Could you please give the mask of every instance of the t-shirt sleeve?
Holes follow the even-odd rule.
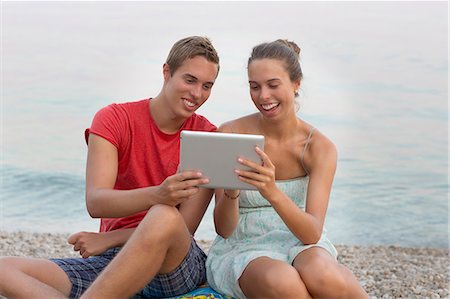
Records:
[[[206,118],[204,117],[205,116],[197,115],[197,121],[199,125],[198,128],[199,126],[198,130],[207,131],[216,131],[217,129],[217,127],[213,124]]]
[[[90,128],[86,129],[85,133],[86,143],[88,142],[88,137],[90,133],[95,134],[107,140],[115,146],[119,148],[126,129],[126,117],[120,107],[116,104],[112,104],[103,108],[96,113],[94,117]]]
[[[217,127],[213,124],[208,121],[208,129],[206,130],[211,131],[217,131]]]

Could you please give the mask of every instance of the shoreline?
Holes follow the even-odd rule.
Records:
[[[371,298],[448,298],[450,294],[450,267],[449,250],[444,248],[416,248],[396,246],[383,246],[375,245],[365,246],[353,245],[336,245],[339,254],[338,261],[352,271]],[[59,257],[79,257],[78,253],[73,251],[72,247],[66,242],[69,234],[59,233],[37,233],[17,231],[18,232],[0,231],[0,256],[22,256],[42,258]],[[211,240],[197,240],[198,244],[207,252],[212,242]]]

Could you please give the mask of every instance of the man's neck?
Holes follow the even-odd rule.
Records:
[[[157,97],[153,98],[150,102],[151,107],[150,111],[153,119],[156,124],[161,131],[167,134],[173,134],[177,132],[181,127],[186,119],[184,118],[177,118],[172,108],[168,103],[168,102],[161,92]]]

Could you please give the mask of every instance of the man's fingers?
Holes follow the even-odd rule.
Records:
[[[179,198],[188,198],[193,195],[197,193],[199,190],[199,188],[197,187],[192,187],[192,188],[181,190],[177,192],[176,197]]]
[[[68,243],[71,244],[75,244],[77,241],[79,233],[75,233],[71,235],[70,235],[68,239]]]
[[[209,183],[209,179],[203,178],[199,179],[196,179],[186,180],[181,183],[181,187],[182,189],[186,189],[188,188],[197,186],[202,185]]]
[[[182,181],[178,183],[173,184],[171,187],[172,191],[176,192],[176,191],[188,189],[209,183],[209,180],[205,178],[200,178],[202,179],[191,179]]]
[[[178,173],[174,176],[176,177],[178,181],[183,181],[188,180],[197,179],[202,177],[202,173],[198,171],[184,171],[179,173]]]

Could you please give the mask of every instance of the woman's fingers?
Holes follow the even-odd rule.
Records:
[[[239,176],[239,179],[244,182],[254,186],[257,188],[260,187],[260,182],[246,178],[246,177]]]
[[[236,172],[240,177],[256,181],[263,182],[267,181],[268,179],[268,177],[266,175],[251,171],[240,170],[236,170]]]
[[[253,170],[253,172],[264,173],[265,171],[265,167],[252,161],[242,158],[238,158],[238,162],[243,165]]]
[[[255,150],[259,156],[260,156],[263,163],[263,165],[267,166],[271,168],[275,167],[274,166],[270,159],[268,155],[257,146],[255,149]]]
[[[263,173],[270,175],[273,173],[273,169],[275,168],[269,157],[258,147],[257,146],[255,150],[260,157],[262,162],[262,165],[246,159],[242,158],[238,158],[238,162],[245,166],[246,166],[252,169],[256,172]]]
[[[256,147],[255,150],[260,157],[263,165],[256,163],[252,161],[241,158],[238,159],[239,163],[251,169],[239,169],[235,170],[238,175],[240,180],[244,182],[252,185],[256,187],[260,190],[266,189],[274,184],[272,184],[275,180],[275,167],[271,161],[267,154],[258,147]]]

